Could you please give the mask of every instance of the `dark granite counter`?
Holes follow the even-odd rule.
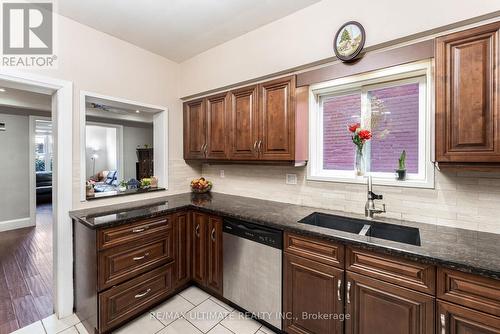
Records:
[[[360,215],[277,202],[215,193],[198,195],[188,193],[153,199],[70,212],[70,217],[92,229],[123,224],[139,218],[151,217],[190,208],[226,217],[236,218],[284,230],[360,247],[423,262],[435,264],[500,280],[500,234],[496,234],[385,218],[381,217],[370,222],[383,222],[419,228],[421,245],[416,246],[320,227],[298,223],[303,218],[314,212],[321,212],[355,218],[365,218]]]

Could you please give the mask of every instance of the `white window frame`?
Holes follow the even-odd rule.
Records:
[[[309,160],[307,172],[307,179],[313,181],[319,181],[353,183],[366,183],[366,176],[372,175],[374,184],[392,186],[426,188],[434,188],[434,171],[432,143],[434,142],[434,133],[432,120],[434,116],[433,102],[433,64],[431,60],[427,60],[347,77],[317,84],[310,86],[309,143]],[[362,95],[361,102],[361,121],[368,119],[367,115],[371,112],[366,102],[368,91],[399,85],[419,82],[419,174],[407,174],[407,179],[403,181],[396,180],[395,173],[366,172],[364,177],[355,175],[355,171],[329,170],[323,169],[323,112],[322,103],[325,97],[358,92]],[[365,150],[370,150],[369,142]],[[355,148],[353,143],[353,158],[355,153]],[[395,160],[395,170],[398,164]],[[368,123],[361,126],[368,127]]]

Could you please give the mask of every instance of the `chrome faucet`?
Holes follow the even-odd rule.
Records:
[[[374,193],[373,194],[372,187],[373,189],[372,182],[372,177],[368,175],[367,201],[365,205],[365,217],[368,219],[373,219],[375,213],[376,214],[385,213],[386,209],[385,204],[383,204],[383,208],[382,210],[378,209],[376,209],[374,200],[381,200],[383,199],[383,195],[378,195]]]

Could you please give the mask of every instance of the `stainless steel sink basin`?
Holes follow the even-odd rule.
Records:
[[[388,240],[412,245],[419,246],[421,245],[419,229],[411,227],[403,226],[392,224],[376,222],[360,219],[346,217],[315,212],[299,221],[299,223],[323,227],[360,235]]]
[[[306,217],[298,222],[301,223],[323,227],[358,234],[363,228],[366,222],[362,220],[355,219],[334,215],[325,214],[316,212]]]

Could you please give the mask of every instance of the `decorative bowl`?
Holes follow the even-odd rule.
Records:
[[[212,188],[212,184],[208,184],[205,188],[201,188],[201,189],[191,186],[191,190],[194,194],[195,193],[201,194],[209,192]]]

